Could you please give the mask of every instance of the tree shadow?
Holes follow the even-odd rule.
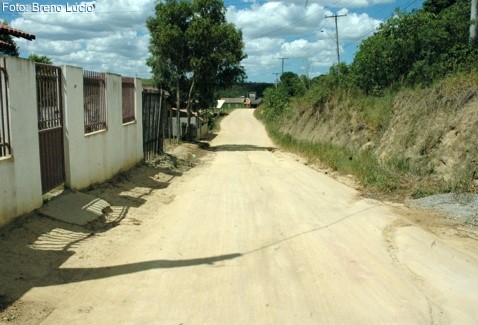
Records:
[[[33,288],[58,285],[105,278],[134,273],[155,269],[165,269],[191,267],[202,265],[214,265],[219,262],[238,258],[243,255],[238,253],[179,260],[156,260],[103,267],[81,268],[64,268],[60,267],[75,254],[74,250],[80,243],[90,240],[96,236],[99,232],[91,232],[82,227],[43,217],[34,214],[20,218],[0,231],[0,290],[0,313],[23,296],[27,292]]]
[[[301,232],[248,251],[221,255],[179,260],[156,260],[102,267],[82,268],[65,268],[61,267],[69,258],[75,254],[74,249],[81,243],[92,239],[99,232],[91,232],[82,227],[38,216],[34,214],[20,218],[12,224],[4,228],[0,232],[0,289],[0,313],[23,296],[27,292],[33,288],[51,286],[106,278],[156,269],[165,269],[191,267],[202,265],[214,266],[216,263],[236,259],[268,249],[278,244],[290,241],[305,235],[323,230],[343,222],[352,217],[376,207],[372,206],[350,214],[325,225]]]
[[[38,284],[37,286],[49,286],[100,279],[129,274],[155,269],[164,269],[190,267],[202,265],[214,265],[215,263],[238,258],[243,255],[238,253],[192,259],[176,260],[156,260],[133,263],[103,267],[89,268],[59,268],[54,271],[55,275],[48,280]]]
[[[272,147],[265,147],[253,145],[245,144],[224,144],[226,145],[221,145],[210,147],[209,150],[214,151],[264,151],[268,151],[272,152],[276,150],[278,148]]]

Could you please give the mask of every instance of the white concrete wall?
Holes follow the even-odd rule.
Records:
[[[136,101],[136,121],[125,124],[122,123],[122,92],[121,75],[106,74],[107,129],[89,134],[84,133],[83,82],[83,72],[81,68],[65,66],[63,70],[65,82],[65,120],[65,149],[66,171],[66,186],[75,189],[82,189],[94,184],[106,181],[120,172],[128,170],[143,159],[142,140],[142,117],[141,113],[142,101],[142,86],[139,80],[135,81],[137,94]]]
[[[83,69],[66,65],[63,69],[64,123],[64,133],[66,186],[75,189],[83,189],[95,183],[104,182],[120,172],[128,170],[143,159],[142,134],[142,86],[140,80],[135,80],[136,96],[136,120],[124,125],[122,121],[122,91],[121,76],[108,73],[106,78],[107,130],[85,135],[84,130],[83,86]],[[42,206],[42,194],[36,95],[36,83],[35,64],[29,60],[7,57],[6,64],[9,80],[9,96],[12,156],[0,158],[0,227],[15,218]]]
[[[0,227],[19,216],[40,207],[42,203],[38,127],[36,97],[36,88],[35,65],[32,61],[11,57],[6,57],[6,67],[8,74],[11,136],[12,156],[5,158],[0,158]]]

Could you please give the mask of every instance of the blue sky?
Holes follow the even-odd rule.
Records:
[[[244,62],[249,81],[273,82],[282,69],[280,58],[287,58],[284,62],[284,70],[313,77],[327,72],[332,64],[337,62],[334,19],[326,19],[324,15],[347,14],[338,20],[341,61],[352,62],[357,47],[363,39],[372,34],[376,27],[390,16],[396,8],[409,11],[422,5],[423,0],[298,0],[281,1],[225,0],[228,20],[242,29],[248,57]],[[90,2],[50,0],[27,1],[23,0],[13,1],[2,0],[0,17],[9,21],[12,26],[36,35],[36,40],[30,41],[15,39],[21,51],[21,56],[26,57],[31,53],[46,55],[52,58],[55,64],[79,66],[90,70],[111,72],[127,76],[150,77],[149,69],[145,63],[148,52],[149,34],[145,26],[146,18],[154,14],[155,0],[99,0]]]

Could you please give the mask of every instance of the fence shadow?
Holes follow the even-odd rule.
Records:
[[[143,163],[127,172],[123,173],[104,183],[89,188],[86,193],[107,201],[112,206],[99,219],[82,227],[33,213],[18,218],[8,225],[0,229],[0,314],[32,288],[100,278],[135,272],[155,268],[167,268],[191,266],[202,264],[213,264],[218,261],[235,258],[237,254],[202,258],[189,260],[158,260],[129,265],[121,265],[109,268],[71,269],[60,268],[69,258],[75,254],[74,250],[79,244],[92,238],[99,233],[104,232],[121,223],[131,221],[134,225],[141,224],[140,220],[126,218],[130,207],[138,207],[144,204],[148,195],[155,191],[167,188],[174,178],[182,176],[182,172],[173,167],[176,162],[168,160],[173,166],[164,163],[150,164]]]
[[[152,194],[155,190],[159,190],[167,188],[172,180],[176,177],[180,177],[182,173],[163,167],[157,167],[145,164],[142,164],[137,167],[127,172],[123,173],[100,185],[90,188],[87,193],[103,199],[113,206],[139,207],[145,203],[148,196]]]

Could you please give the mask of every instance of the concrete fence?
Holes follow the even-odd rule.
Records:
[[[121,75],[106,74],[106,110],[107,114],[106,125],[106,130],[85,134],[84,130],[83,69],[67,66],[63,68],[65,84],[65,134],[66,186],[75,189],[83,189],[92,184],[104,182],[113,176],[134,166],[143,158],[141,101],[142,103],[142,89],[140,81],[136,79],[136,112],[135,121],[123,124],[122,119],[122,90]]]
[[[106,129],[85,134],[84,77],[83,69],[70,66],[62,67],[60,102],[63,102],[63,126],[64,182],[66,187],[79,190],[96,183],[104,182],[120,172],[128,170],[143,159],[142,126],[142,86],[140,80],[134,79],[135,97],[135,119],[123,124],[122,95],[122,76],[113,74],[105,74]],[[36,64],[28,60],[11,57],[2,58],[0,65],[6,72],[6,89],[1,91],[2,101],[6,107],[0,113],[0,145],[10,148],[10,152],[0,154],[0,227],[17,217],[42,206],[42,175],[43,171],[40,156],[45,153],[39,142],[39,112],[37,100]],[[8,137],[1,137],[2,132],[9,132]],[[1,144],[7,140],[9,144]]]

